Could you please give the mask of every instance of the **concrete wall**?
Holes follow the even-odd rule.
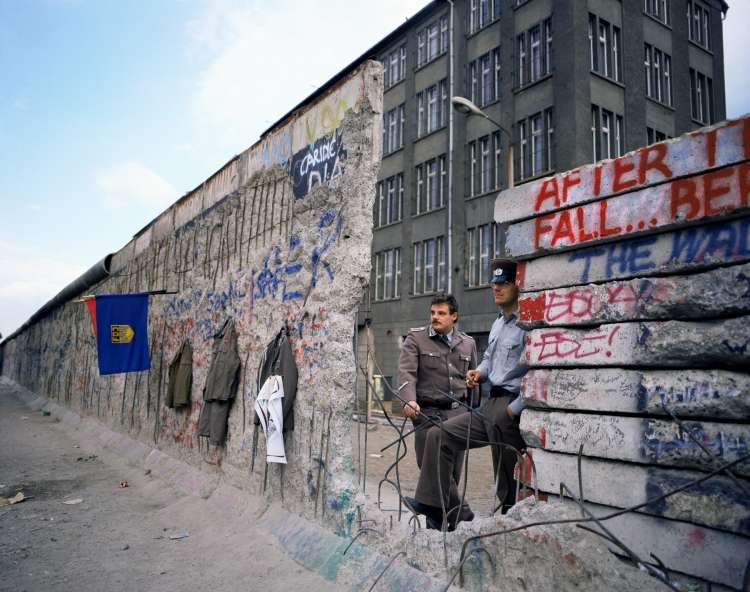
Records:
[[[353,520],[356,489],[350,432],[355,370],[353,344],[357,307],[369,278],[372,216],[375,182],[381,157],[382,93],[382,66],[369,61],[276,127],[261,140],[168,209],[114,256],[111,276],[90,291],[96,294],[137,292],[164,289],[178,293],[151,297],[149,315],[151,371],[99,377],[94,338],[85,305],[70,301],[4,345],[4,375],[34,391],[175,457],[240,487],[280,500],[293,511],[333,523],[345,531]],[[265,465],[265,438],[260,434],[254,466],[251,458],[256,375],[265,346],[287,322],[299,372],[295,430],[286,437],[288,465]],[[211,364],[212,338],[229,318],[236,323],[241,361],[239,392],[230,413],[226,446],[208,448],[196,435],[204,385]],[[189,340],[194,350],[192,403],[188,409],[169,409],[164,405],[168,365],[184,340]]]
[[[736,589],[741,589],[749,558],[750,462],[740,462],[727,474],[718,475],[658,502],[645,502],[708,474],[723,464],[747,458],[749,441],[750,289],[750,117],[746,116],[630,153],[618,159],[585,166],[505,191],[496,200],[495,221],[508,224],[505,252],[523,260],[519,267],[521,294],[519,316],[528,331],[523,360],[530,369],[521,388],[528,407],[521,417],[521,429],[537,467],[539,486],[553,501],[563,483],[587,501],[594,513],[643,504],[637,511],[607,523],[613,532],[644,559],[652,552],[671,570],[686,577]],[[581,492],[576,473],[581,449]],[[669,413],[686,420],[681,426]]]

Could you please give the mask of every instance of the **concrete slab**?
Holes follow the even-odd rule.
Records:
[[[732,319],[700,322],[684,322],[680,321],[619,323],[608,324],[592,329],[546,328],[531,330],[526,336],[525,348],[520,363],[534,367],[563,366],[568,367],[613,366],[676,367],[735,366],[749,367],[750,362],[750,316]]]
[[[581,461],[584,500],[619,508],[627,508],[641,504],[682,486],[705,475],[698,472],[601,460],[584,456]],[[638,512],[707,526],[750,537],[750,498],[729,478],[716,476],[684,491],[641,508]],[[552,494],[560,494],[560,483],[564,483],[578,496],[577,455],[556,453],[535,449],[532,454],[537,471],[537,483],[540,490]],[[532,485],[532,481],[527,478],[527,484]]]
[[[657,557],[670,569],[737,589],[742,587],[744,574],[750,557],[750,539],[696,525],[632,513],[608,521],[604,524],[643,560],[654,562],[652,554]],[[611,507],[588,503],[587,507],[598,517],[614,511]],[[550,504],[570,506],[575,503],[568,499],[560,504]],[[619,552],[612,544],[608,546]]]
[[[731,120],[664,142],[642,148],[613,160],[607,160],[581,167],[506,190],[499,194],[495,203],[495,221],[501,223],[516,221],[569,206],[585,203],[611,195],[637,189],[731,164],[737,163],[750,158],[750,118],[745,117],[735,120]]]
[[[737,220],[720,222],[703,226],[683,228],[671,232],[585,248],[529,261],[519,267],[518,283],[523,291],[532,291],[637,277],[697,271],[750,260],[750,218],[746,217]]]
[[[750,374],[720,370],[660,370],[648,371],[613,368],[591,369],[578,368],[573,370],[553,369],[538,369],[528,372],[522,382],[521,395],[528,407],[543,409],[558,409],[657,415],[667,415],[662,407],[662,402],[679,417],[696,416],[706,418],[744,420],[750,416]]]
[[[519,300],[519,316],[522,326],[529,328],[545,326],[599,324],[609,322],[657,319],[694,319],[745,314],[750,313],[750,264],[746,263],[694,275],[644,278],[526,293],[522,294]]]
[[[695,437],[716,456],[717,461],[710,457],[673,421],[642,418],[540,411],[528,408],[521,416],[521,432],[527,445],[549,451],[577,454],[582,444],[586,456],[645,464],[679,467],[708,471],[748,455],[750,441],[750,430],[746,425],[700,421],[684,422]],[[750,476],[750,461],[738,465],[733,469],[736,474]]]
[[[526,258],[544,253],[571,249],[577,246],[601,243],[625,237],[633,237],[701,221],[707,222],[746,210],[750,204],[750,163],[745,162],[709,172],[543,215],[510,226],[506,236],[505,251],[509,256]]]

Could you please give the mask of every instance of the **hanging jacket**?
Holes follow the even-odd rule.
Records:
[[[170,408],[177,408],[190,405],[191,399],[192,377],[192,359],[193,355],[192,348],[188,340],[186,340],[170,364],[168,371],[168,386],[165,404]]]
[[[204,406],[199,419],[198,430],[198,436],[208,437],[211,444],[218,445],[223,445],[226,436],[229,411],[232,402],[235,397],[239,381],[241,361],[238,353],[237,338],[234,322],[230,320],[225,325],[220,332],[214,339],[212,357],[212,363],[208,373],[203,393]]]
[[[285,326],[267,346],[258,370],[257,383],[258,393],[270,375],[281,375],[284,393],[282,408],[283,416],[283,433],[294,429],[294,416],[293,409],[297,389],[298,373],[289,339],[289,330]],[[260,420],[256,413],[254,423],[259,426]]]

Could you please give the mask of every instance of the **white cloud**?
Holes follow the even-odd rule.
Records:
[[[178,193],[172,185],[142,163],[131,161],[115,164],[106,170],[94,175],[95,185],[100,192],[105,206],[112,208],[120,208],[135,205],[164,208],[178,197]]]
[[[85,271],[86,266],[76,262],[61,260],[54,254],[46,253],[35,247],[27,245],[0,241],[0,331],[6,336],[16,329],[43,305],[69,283]]]
[[[289,0],[276,0],[273,4],[232,0],[214,0],[205,3],[202,14],[188,24],[188,55],[195,60],[203,58],[201,72],[194,91],[193,104],[198,119],[229,140],[240,142],[239,149],[249,146],[268,126],[401,23],[427,3],[423,0],[381,0],[375,9],[369,0],[330,0],[324,4]]]

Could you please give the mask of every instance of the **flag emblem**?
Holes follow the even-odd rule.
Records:
[[[111,332],[111,339],[112,343],[116,343],[129,344],[133,339],[135,333],[131,326],[126,324],[116,324],[110,326]]]

